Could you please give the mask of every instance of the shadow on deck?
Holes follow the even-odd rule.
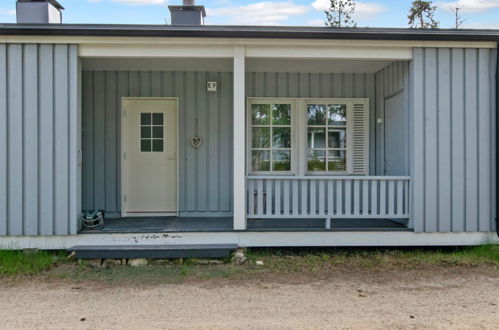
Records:
[[[119,233],[150,233],[173,232],[233,232],[233,221],[232,217],[158,217],[135,217],[132,218],[106,219],[104,226],[97,229],[84,229],[79,233],[84,234],[91,234],[100,233],[104,234]],[[248,219],[248,227],[247,231],[258,232],[265,232],[274,231],[279,232],[322,231],[410,231],[405,225],[395,221],[387,219],[333,219],[331,225],[331,229],[325,229],[325,221],[321,219]]]

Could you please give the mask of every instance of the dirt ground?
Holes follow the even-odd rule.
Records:
[[[251,329],[255,328],[282,329],[346,328],[351,329],[415,329],[419,328],[492,329],[499,327],[499,272],[474,268],[436,270],[382,271],[345,271],[320,279],[281,275],[265,278],[235,281],[227,279],[193,281],[179,284],[159,285],[111,285],[35,280],[0,284],[0,329],[32,328],[117,329]]]

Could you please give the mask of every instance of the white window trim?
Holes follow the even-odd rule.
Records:
[[[247,120],[246,131],[247,143],[246,147],[247,157],[247,173],[250,175],[260,175],[283,176],[295,175],[300,176],[330,176],[353,175],[353,153],[353,120],[352,115],[354,103],[368,100],[365,98],[277,98],[255,97],[249,97],[247,100]],[[347,149],[347,171],[307,171],[307,157],[308,149],[307,136],[308,130],[306,105],[316,103],[343,104],[347,105]],[[252,149],[251,122],[251,108],[253,104],[275,104],[277,103],[291,104],[291,171],[282,172],[270,171],[253,171],[251,153]]]

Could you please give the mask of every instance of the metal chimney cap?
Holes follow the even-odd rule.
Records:
[[[60,10],[64,10],[65,9],[58,1],[54,0],[17,0],[17,2],[23,2],[27,3],[32,2],[45,2],[49,3],[56,8]]]

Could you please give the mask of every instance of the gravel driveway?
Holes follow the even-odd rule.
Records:
[[[111,286],[48,282],[35,283],[26,281],[12,284],[0,284],[0,329],[28,328],[125,329],[184,328],[209,329],[294,328],[303,329],[322,328],[387,329],[424,328],[491,329],[499,327],[499,273],[495,271],[482,272],[478,269],[458,270],[422,271],[359,272],[342,273],[325,280],[302,279],[298,281],[288,281],[286,277],[235,282],[230,280],[204,281],[174,285],[136,286]]]

